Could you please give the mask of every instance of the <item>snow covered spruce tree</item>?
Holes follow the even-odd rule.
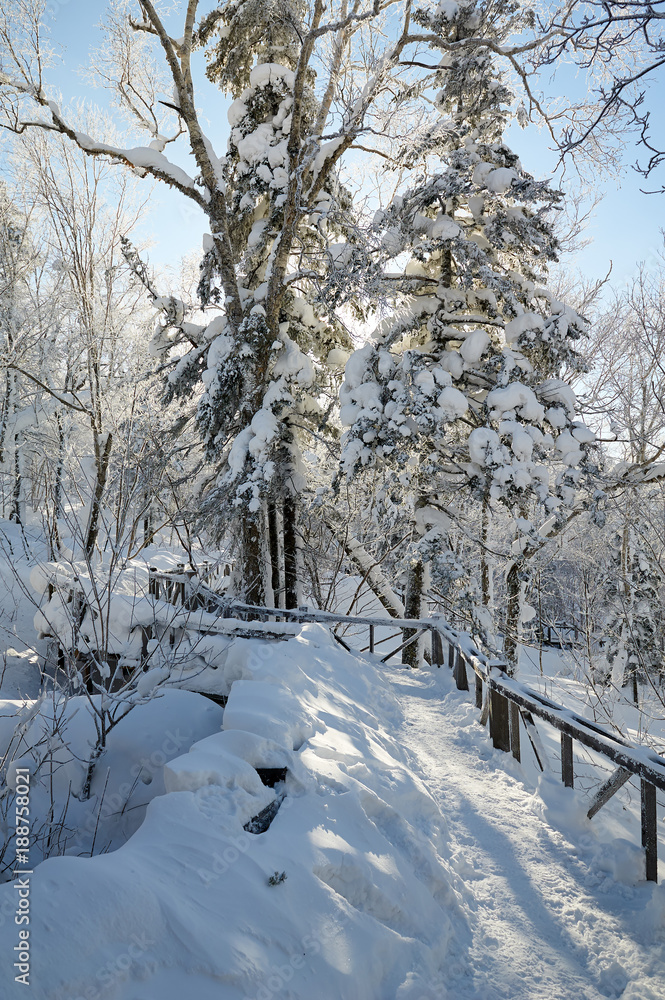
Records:
[[[558,522],[563,525],[590,463],[589,448],[594,436],[577,417],[575,396],[564,375],[579,368],[575,345],[585,334],[585,321],[566,305],[555,300],[544,285],[548,262],[557,260],[557,241],[548,215],[563,195],[529,175],[502,137],[513,98],[489,48],[446,51],[446,43],[473,34],[491,40],[497,49],[522,23],[518,5],[444,3],[414,16],[428,33],[430,54],[440,59],[420,88],[435,87],[439,117],[399,154],[398,164],[408,173],[408,184],[374,220],[386,267],[400,265],[398,272],[385,275],[393,283],[395,308],[377,327],[374,338],[349,359],[342,391],[342,421],[346,426],[342,467],[350,477],[378,464],[386,470],[386,493],[409,509],[415,538],[408,555],[407,616],[419,617],[428,574],[434,579],[450,573],[449,524],[461,496],[473,496],[482,515],[475,534],[480,542],[488,540],[486,518],[500,505],[511,513],[515,540],[507,577],[506,655],[514,670],[524,593],[524,561]],[[538,530],[537,519],[549,525]]]

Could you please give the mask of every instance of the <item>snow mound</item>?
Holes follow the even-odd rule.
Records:
[[[231,689],[221,731],[207,736],[164,767],[164,793],[150,801],[143,824],[120,850],[91,858],[61,857],[42,862],[31,877],[31,995],[38,1000],[66,1000],[94,993],[118,1000],[179,1000],[184,995],[232,1000],[282,995],[290,1000],[337,1000],[341,997],[386,998],[443,995],[448,957],[469,946],[469,930],[458,898],[458,879],[447,864],[447,831],[440,811],[413,770],[410,758],[392,736],[402,717],[396,702],[372,661],[343,652],[323,627],[309,624],[285,641],[235,640],[217,670],[219,686]],[[0,927],[0,948],[10,955],[17,929],[7,918]],[[254,834],[244,827],[266,808],[275,815],[266,831]],[[0,914],[14,913],[15,888],[0,885]],[[262,784],[256,768],[285,768],[273,789]],[[6,996],[23,996],[14,983]]]

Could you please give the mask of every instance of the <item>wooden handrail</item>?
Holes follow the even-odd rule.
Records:
[[[279,618],[304,623],[363,625],[370,628],[370,651],[374,653],[374,629],[378,627],[429,630],[432,638],[432,662],[441,667],[444,661],[442,639],[448,643],[448,662],[453,669],[458,690],[468,690],[467,665],[474,671],[476,678],[476,704],[485,716],[483,685],[489,702],[490,733],[494,746],[520,759],[520,718],[532,742],[538,764],[543,769],[542,746],[534,736],[534,715],[561,732],[562,781],[571,788],[574,784],[573,745],[574,740],[612,761],[619,768],[600,788],[588,812],[590,819],[632,775],[641,779],[642,846],[645,850],[647,880],[657,881],[656,788],[665,791],[665,758],[647,748],[634,745],[523,685],[508,675],[505,661],[491,659],[476,647],[469,637],[454,630],[442,618],[414,619],[378,618],[337,614],[333,612],[270,608],[225,600],[201,582],[192,580],[192,574],[182,572],[155,574],[154,579],[170,583],[169,594],[175,581],[182,584],[178,596],[185,603],[185,590],[188,585],[216,604],[220,614],[229,617],[234,613]]]

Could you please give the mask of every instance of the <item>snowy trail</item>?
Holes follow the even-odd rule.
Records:
[[[543,799],[526,784],[523,771],[508,755],[494,751],[485,732],[478,725],[477,712],[467,697],[454,689],[449,673],[419,675],[396,669],[391,674],[392,685],[406,716],[400,739],[415,755],[426,783],[445,816],[449,827],[451,862],[460,879],[460,887],[473,931],[473,947],[451,971],[448,1000],[598,1000],[615,996],[628,1000],[663,1000],[665,996],[665,935],[663,927],[663,886],[621,884],[612,879],[583,847],[594,837],[593,830],[581,828],[569,837],[545,822]]]

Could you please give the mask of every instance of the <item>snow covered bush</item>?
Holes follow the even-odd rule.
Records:
[[[32,875],[31,943],[35,943],[31,972],[35,997],[59,1000],[85,994],[103,968],[119,1000],[135,995],[166,996],[193,988],[197,996],[229,995],[262,999],[282,989],[297,1000],[351,996],[416,998],[442,996],[455,957],[468,946],[471,931],[463,905],[464,888],[453,867],[445,819],[414,770],[414,763],[392,734],[401,722],[401,711],[375,666],[341,650],[324,627],[309,624],[285,641],[238,640],[216,673],[216,692],[228,696],[221,732],[209,716],[209,734],[167,759],[149,786],[137,785],[151,797],[142,824],[125,844],[99,858],[48,858]],[[138,709],[127,720],[124,748],[130,773],[138,771],[144,739],[141,729],[155,724]],[[262,783],[257,769],[275,769],[286,775],[272,787]],[[270,807],[273,819],[263,832],[253,832],[252,820]],[[13,923],[0,919],[0,942],[4,948],[15,931]],[[0,885],[0,917],[14,888]],[[175,698],[161,700],[162,710],[178,711]],[[66,930],[54,917],[65,909],[68,915]],[[114,960],[125,953],[132,942],[125,968]],[[159,710],[160,700],[145,709]]]
[[[168,690],[141,704],[133,715],[108,734],[103,761],[91,778],[88,772],[88,759],[97,739],[95,722],[100,710],[101,695],[92,696],[98,713],[90,713],[90,700],[84,695],[69,696],[57,688],[17,707],[3,700],[0,724],[0,881],[12,880],[15,863],[14,823],[16,806],[17,769],[29,772],[30,798],[29,844],[26,849],[35,867],[46,858],[65,855],[88,857],[119,848],[142,823],[149,800],[164,793],[163,764],[189,749],[192,743],[220,729],[222,709],[201,696],[184,691]]]
[[[626,523],[622,534],[615,536],[611,562],[605,584],[605,592],[608,600],[607,617],[603,633],[607,669],[600,679],[606,683],[611,679],[617,688],[632,683],[634,702],[638,703],[638,676],[653,683],[662,679],[664,673],[661,587],[663,576],[648,546],[640,536],[637,523]]]

